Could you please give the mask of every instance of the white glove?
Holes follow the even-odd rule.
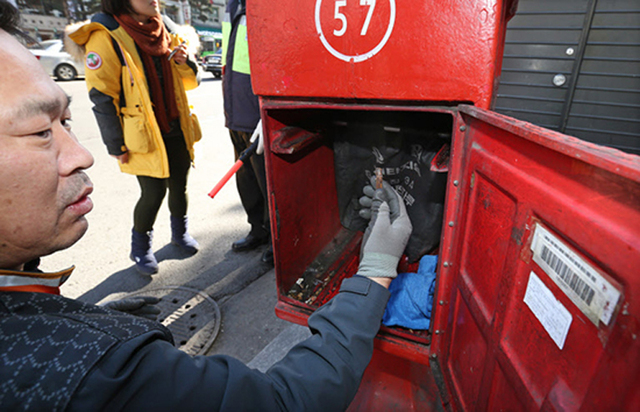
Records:
[[[260,119],[250,139],[251,144],[252,143],[257,139],[259,139],[259,141],[258,146],[256,150],[256,154],[259,155],[263,154],[264,150],[263,138],[262,133],[262,120]]]

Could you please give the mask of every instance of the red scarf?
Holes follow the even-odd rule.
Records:
[[[163,133],[170,132],[169,124],[172,120],[177,119],[179,115],[173,83],[173,77],[171,67],[171,62],[167,60],[171,38],[159,15],[151,17],[148,23],[140,23],[127,14],[113,16],[127,33],[131,36],[138,47],[147,75],[147,82],[150,87],[155,116]],[[152,56],[160,57],[162,70],[163,85],[161,85],[156,71],[156,66],[153,61]]]

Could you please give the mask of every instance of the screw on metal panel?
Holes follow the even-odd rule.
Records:
[[[566,54],[570,56],[574,54],[575,52],[574,48],[570,47],[566,49]]]
[[[440,305],[444,305],[444,301],[442,300],[440,300],[439,303]]]
[[[448,262],[444,262],[443,265],[445,267],[449,267],[449,263]]]
[[[558,74],[553,77],[553,84],[558,87],[563,86],[566,82],[566,76],[565,76],[562,74]]]
[[[464,132],[466,130],[466,126],[463,125],[459,127],[460,131]]]
[[[437,359],[437,355],[436,354],[432,354],[431,357],[433,359]]]
[[[459,181],[458,180],[454,180],[453,184],[455,185],[453,186],[458,186],[459,185]]]
[[[455,226],[454,225],[454,222],[452,221],[451,221],[447,224],[451,227]]]
[[[441,331],[437,330],[435,332],[436,335],[440,334],[440,332]]]

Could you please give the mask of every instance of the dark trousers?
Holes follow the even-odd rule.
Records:
[[[262,237],[270,234],[265,166],[263,155],[253,154],[245,164],[240,168],[236,174],[236,182],[242,205],[246,212],[248,217],[248,221],[251,226],[251,235],[258,237]],[[251,133],[232,130],[230,129],[230,135],[234,148],[236,161],[242,152],[250,146]]]
[[[170,173],[169,178],[162,179],[145,176],[137,176],[141,191],[141,195],[134,209],[134,228],[137,232],[144,233],[152,230],[160,207],[168,189],[169,193],[168,204],[171,216],[181,218],[186,216],[188,203],[187,188],[187,181],[191,160],[183,137],[181,133],[177,136],[166,137],[164,141],[168,157]]]

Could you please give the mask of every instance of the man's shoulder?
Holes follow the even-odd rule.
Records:
[[[86,304],[79,301],[52,294],[32,292],[0,292],[0,314],[4,316],[22,316],[20,317],[43,315],[41,316],[72,313],[88,313],[104,311],[94,305]]]
[[[66,324],[66,332],[76,329],[85,333],[103,334],[117,341],[127,340],[149,331],[157,329],[168,334],[168,331],[157,323],[138,317],[120,313],[94,305],[56,295],[31,292],[1,292],[0,297],[0,323],[37,324],[40,330],[54,328],[56,332],[60,332],[59,325]]]
[[[3,355],[3,367],[0,371],[0,399],[3,407],[30,404],[34,409],[63,410],[81,381],[106,354],[118,345],[145,334],[164,340],[170,339],[166,330],[158,324],[138,317],[127,315],[59,296],[39,293],[21,292],[0,292],[0,351]]]

